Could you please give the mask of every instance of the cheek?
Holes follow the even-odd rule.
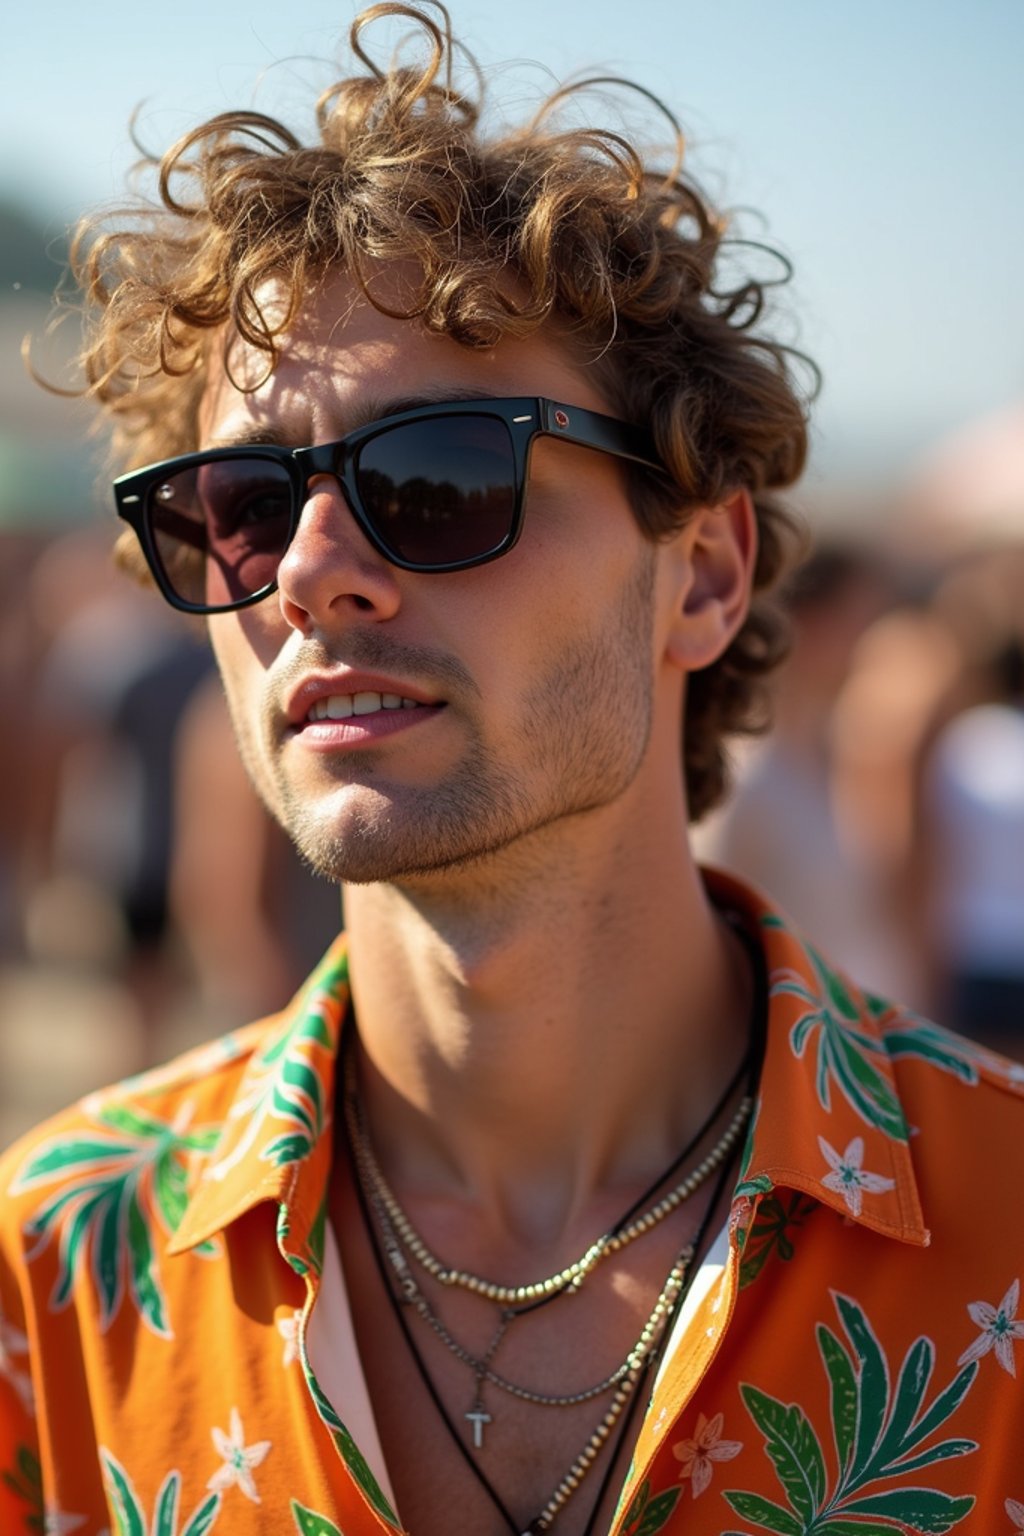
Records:
[[[256,776],[256,746],[259,739],[258,723],[260,719],[265,670],[251,636],[251,625],[242,623],[243,614],[213,618],[209,623],[210,638],[237,740],[247,767],[252,775]]]
[[[278,596],[274,593],[258,605],[230,614],[212,616],[207,620],[210,643],[219,667],[226,693],[231,697],[262,688],[267,674],[281,652],[289,630],[280,615]]]

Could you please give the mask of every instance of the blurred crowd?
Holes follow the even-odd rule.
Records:
[[[1015,409],[962,433],[927,458],[880,517],[848,518],[822,538],[787,584],[794,636],[791,654],[777,681],[773,733],[739,756],[737,792],[699,837],[702,854],[765,887],[833,959],[863,984],[1011,1056],[1024,1058],[1024,410]]]
[[[0,717],[5,721],[0,766],[0,1144],[69,1098],[276,1009],[285,1003],[339,930],[338,889],[303,868],[289,841],[264,812],[241,767],[203,625],[173,612],[118,571],[111,560],[112,530],[106,523],[46,537],[0,530]]]
[[[178,616],[116,571],[110,558],[111,530],[106,522],[51,535],[23,528],[0,529],[0,1143],[64,1101],[284,1004],[341,923],[338,892],[308,872],[258,804],[239,763],[202,626]],[[887,512],[829,518],[786,588],[795,630],[791,657],[778,677],[773,734],[736,749],[736,791],[697,836],[700,855],[767,888],[831,958],[869,986],[1013,1055],[1024,1056],[1024,414],[1012,412],[950,444],[918,470]]]

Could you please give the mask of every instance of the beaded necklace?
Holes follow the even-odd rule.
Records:
[[[666,1341],[671,1320],[693,1278],[693,1263],[705,1243],[711,1220],[725,1187],[734,1149],[753,1109],[753,1089],[759,1075],[767,1017],[767,979],[762,949],[737,920],[724,914],[749,955],[754,976],[750,1044],[736,1073],[705,1123],[669,1167],[642,1194],[611,1229],[588,1248],[579,1260],[547,1279],[522,1286],[503,1286],[440,1263],[415,1231],[384,1178],[374,1156],[355,1083],[352,1053],[345,1053],[345,1122],[355,1186],[370,1246],[388,1298],[420,1376],[455,1446],[514,1536],[538,1536],[547,1531],[591,1469],[620,1419],[619,1435],[583,1535],[591,1535],[628,1430],[639,1384]],[[510,1322],[577,1290],[600,1260],[640,1237],[677,1208],[718,1168],[712,1197],[694,1238],[677,1258],[637,1341],[621,1365],[600,1383],[579,1393],[543,1394],[512,1384],[490,1366]],[[466,1419],[472,1423],[474,1448],[482,1446],[482,1426],[491,1421],[479,1398],[483,1380],[526,1401],[546,1406],[573,1406],[616,1388],[612,1403],[541,1511],[522,1529],[460,1436],[421,1356],[403,1313],[410,1304],[458,1358],[475,1372],[478,1395]],[[503,1306],[498,1331],[483,1356],[475,1356],[456,1342],[422,1295],[402,1252],[403,1245],[426,1273],[443,1285],[463,1288]],[[650,1203],[659,1188],[676,1174],[719,1117],[745,1074],[750,1087],[723,1136],[701,1163],[660,1200]]]
[[[573,1466],[574,1481],[564,1478],[543,1509],[525,1527],[514,1518],[501,1496],[468,1449],[437,1389],[412,1335],[401,1300],[389,1276],[385,1254],[377,1243],[367,1197],[361,1182],[356,1178],[355,1188],[369,1245],[384,1289],[418,1374],[455,1448],[502,1518],[511,1536],[542,1536],[575,1492],[608,1438],[612,1428],[601,1434],[597,1445],[580,1470],[576,1470],[584,1455],[579,1456]],[[618,1437],[596,1496],[583,1536],[594,1536],[594,1525],[605,1498],[640,1396],[637,1388],[656,1360],[668,1334],[668,1328],[663,1326],[660,1338],[652,1347],[624,1401]],[[688,1251],[695,1255],[701,1252],[728,1176],[730,1164],[726,1162],[720,1170],[711,1201]],[[682,1278],[673,1307],[677,1310],[693,1277],[692,1267]],[[600,1426],[588,1442],[588,1447],[601,1430]]]

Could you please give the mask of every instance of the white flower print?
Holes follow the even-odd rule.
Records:
[[[211,1434],[216,1448],[225,1464],[212,1475],[207,1484],[209,1491],[222,1492],[236,1484],[253,1503],[261,1502],[252,1470],[261,1464],[271,1448],[272,1441],[262,1441],[246,1447],[243,1425],[237,1408],[232,1408],[230,1418],[230,1437],[217,1427],[212,1428]]]
[[[978,1338],[959,1357],[958,1364],[963,1365],[979,1359],[993,1349],[1000,1365],[1012,1376],[1016,1375],[1013,1347],[1014,1341],[1024,1337],[1024,1319],[1017,1318],[1021,1282],[1015,1278],[997,1307],[982,1301],[970,1303],[967,1309],[972,1321],[982,1330]]]
[[[673,1456],[681,1463],[680,1479],[690,1478],[694,1500],[707,1489],[713,1478],[713,1463],[733,1460],[743,1448],[743,1442],[722,1440],[721,1436],[724,1423],[724,1414],[720,1412],[709,1421],[704,1414],[699,1414],[693,1438],[672,1445]]]
[[[285,1369],[299,1358],[299,1342],[298,1335],[302,1314],[301,1310],[297,1309],[287,1317],[278,1319],[276,1326],[279,1333],[285,1342],[282,1360],[282,1364]]]
[[[1024,1532],[1024,1503],[1011,1498],[1007,1498],[1004,1505],[1007,1515],[1014,1524],[1014,1532]]]
[[[841,1156],[829,1142],[819,1135],[818,1140],[822,1154],[832,1171],[821,1180],[824,1186],[842,1195],[851,1214],[856,1217],[861,1214],[864,1192],[880,1193],[895,1188],[895,1180],[863,1170],[864,1142],[861,1136],[852,1139]]]
[[[44,1536],[69,1536],[85,1524],[86,1516],[64,1513],[51,1507],[45,1515],[43,1528]]]

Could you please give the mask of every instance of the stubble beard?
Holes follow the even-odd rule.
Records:
[[[270,755],[265,775],[258,773],[244,723],[235,721],[239,747],[257,791],[311,868],[326,879],[354,884],[411,882],[491,863],[502,851],[571,816],[591,812],[616,800],[632,784],[648,745],[652,721],[652,642],[655,551],[645,544],[617,607],[598,631],[565,647],[533,688],[519,727],[516,765],[508,764],[469,717],[472,740],[452,773],[428,788],[373,784],[375,753],[359,754],[364,778],[358,798],[339,815],[328,798],[306,796],[285,773],[279,753]],[[344,781],[337,792],[344,796],[351,781]]]

